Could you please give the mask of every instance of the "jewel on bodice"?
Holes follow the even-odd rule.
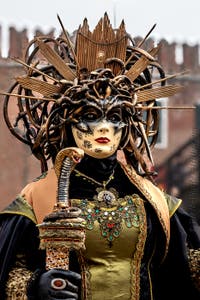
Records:
[[[126,196],[123,198],[116,198],[115,190],[113,188],[112,191],[108,190],[101,190],[98,195],[94,199],[94,203],[86,199],[81,201],[80,207],[82,211],[82,216],[86,222],[86,228],[91,231],[94,227],[95,220],[99,223],[99,227],[102,235],[105,238],[110,242],[113,242],[115,238],[118,238],[122,230],[123,224],[128,228],[134,227],[139,228],[140,223],[143,219],[143,216],[140,210],[141,204],[142,199],[138,195]]]

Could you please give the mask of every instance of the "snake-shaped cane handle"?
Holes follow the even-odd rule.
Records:
[[[43,223],[38,225],[40,233],[40,246],[42,249],[46,249],[46,269],[60,268],[68,270],[69,266],[69,252],[71,249],[80,250],[85,248],[85,237],[84,220],[80,218],[81,210],[78,208],[72,206],[69,197],[69,181],[71,172],[76,165],[82,158],[84,154],[82,149],[73,147],[62,149],[57,155],[54,168],[58,179],[57,200],[52,213],[44,218]]]

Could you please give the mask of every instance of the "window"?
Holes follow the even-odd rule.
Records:
[[[156,148],[163,149],[167,147],[168,143],[168,110],[166,109],[161,109],[160,112],[159,128],[159,132],[156,145],[155,146]],[[157,105],[159,106],[166,107],[168,103],[168,98],[163,98],[159,100],[157,100]]]

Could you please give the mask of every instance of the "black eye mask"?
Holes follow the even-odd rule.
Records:
[[[94,133],[93,132],[93,128],[95,127],[97,123],[102,121],[103,120],[104,120],[110,123],[110,125],[114,127],[115,133],[117,132],[126,125],[122,120],[122,115],[120,107],[113,107],[104,111],[103,112],[103,108],[101,109],[96,107],[90,106],[92,107],[89,107],[83,111],[78,123],[75,125],[80,131],[84,132],[88,132],[90,134]]]

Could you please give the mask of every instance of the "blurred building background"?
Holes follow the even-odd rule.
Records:
[[[183,204],[189,212],[193,214],[200,221],[200,202],[199,198],[200,192],[200,99],[200,56],[199,45],[182,44],[174,42],[170,43],[165,40],[159,40],[162,45],[158,57],[159,63],[163,66],[167,75],[178,73],[182,71],[189,70],[187,74],[170,80],[173,83],[177,83],[185,86],[184,90],[180,93],[172,97],[160,100],[160,105],[172,107],[161,111],[161,118],[160,122],[161,130],[158,143],[153,151],[153,155],[158,173],[156,180],[159,185],[168,192],[183,199]],[[1,197],[0,206],[0,210],[4,208],[20,191],[23,186],[40,174],[40,163],[31,154],[30,149],[15,138],[10,132],[6,126],[3,117],[4,97],[0,95],[0,163],[1,167],[0,178],[0,191]],[[9,48],[7,57],[2,57],[1,52],[2,40],[0,35],[0,89],[7,92],[16,75],[23,74],[23,67],[10,58],[12,57],[23,58],[25,49],[28,42],[27,30],[19,31],[15,27],[10,27],[9,32]],[[143,47],[149,48],[154,41],[150,38]],[[187,107],[187,109],[173,109],[172,106]],[[44,35],[42,32],[36,31],[35,35]],[[54,31],[50,31],[48,35],[54,36]],[[135,37],[136,43],[141,37]],[[193,105],[196,109],[192,109]]]

